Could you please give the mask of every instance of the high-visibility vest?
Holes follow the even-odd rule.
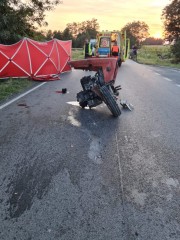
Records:
[[[117,46],[113,46],[112,48],[112,52],[119,52],[119,47]]]
[[[92,52],[91,43],[88,43],[88,53],[87,54],[91,56],[92,54]],[[84,53],[85,55],[86,44],[84,46]]]

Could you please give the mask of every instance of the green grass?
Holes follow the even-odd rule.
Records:
[[[31,87],[34,83],[33,81],[27,79],[19,78],[11,78],[7,79],[0,79],[0,101],[4,100],[12,96],[21,92],[27,88]]]
[[[177,68],[180,68],[180,63],[178,64],[174,64],[170,62],[173,60],[173,56],[170,51],[170,46],[143,46],[142,48],[138,50],[138,52],[137,59],[139,63],[155,65],[165,66]]]
[[[84,58],[84,56],[83,49],[73,49],[72,54],[72,60],[79,60]]]

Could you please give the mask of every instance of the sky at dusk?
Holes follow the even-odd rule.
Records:
[[[162,37],[163,29],[163,23],[161,17],[162,12],[163,8],[172,2],[171,0],[108,0],[62,0],[61,2],[53,11],[46,13],[46,20],[48,23],[48,27],[45,29],[58,30],[63,31],[66,27],[66,23],[80,22],[88,20],[95,18],[100,26],[100,30],[119,30],[127,24],[127,23],[135,21],[143,21],[149,26],[149,30],[150,36],[157,37]]]

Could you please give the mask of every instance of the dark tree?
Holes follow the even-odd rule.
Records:
[[[178,0],[173,0],[171,4],[168,5],[163,9],[162,16],[164,20],[164,26],[165,32],[164,30],[165,36],[166,38],[171,41],[174,39],[176,40],[180,39],[180,1]]]
[[[171,51],[174,55],[175,57],[175,61],[173,62],[180,62],[180,0],[173,0],[172,2],[163,9],[162,16],[164,20],[164,26],[165,32],[164,30],[165,38],[169,40],[170,42],[175,41],[175,43],[172,47],[171,45]]]
[[[175,44],[171,46],[171,51],[174,55],[175,59],[174,57],[173,63],[180,63],[180,40],[178,40],[178,42],[177,40]]]
[[[135,22],[127,23],[121,30],[121,31],[125,31],[126,30],[127,37],[130,39],[131,45],[131,46],[137,44],[135,45],[140,45],[142,41],[146,39],[149,35],[149,31],[148,33],[149,28],[147,24],[145,22],[137,21],[133,21]]]
[[[83,33],[79,33],[76,39],[75,40],[75,46],[74,47],[78,48],[82,48],[84,44],[86,38],[88,37],[89,38],[89,36],[87,36],[87,35],[84,31]]]
[[[58,0],[30,0],[26,2],[22,0],[0,0],[0,43],[9,44],[13,43],[19,40],[24,37],[33,37],[36,30],[36,26],[48,25],[47,24],[44,20],[45,18],[45,11],[49,11],[50,10],[56,5],[62,1]]]
[[[91,38],[96,38],[96,34],[97,34],[99,27],[99,23],[98,25],[97,19],[92,18],[94,19],[90,20],[84,21],[80,23],[72,22],[74,23],[69,23],[68,22],[67,27],[75,38],[77,38],[78,35],[84,33]]]
[[[53,34],[53,38],[55,38],[61,40],[63,39],[63,33],[60,31],[54,31]]]
[[[63,32],[62,33],[62,40],[72,40],[73,38],[73,37],[69,29],[70,28],[65,28]]]
[[[54,35],[52,31],[53,30],[48,30],[46,34],[46,40],[52,40],[54,36]]]
[[[67,28],[68,28],[73,37],[73,47],[79,48],[83,47],[85,39],[87,38],[90,39],[95,39],[99,28],[99,23],[98,25],[97,19],[92,18],[94,19],[90,20],[87,20],[79,23],[73,22],[74,23],[69,23],[67,24]]]

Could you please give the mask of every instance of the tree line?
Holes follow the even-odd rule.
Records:
[[[56,38],[62,40],[72,40],[72,45],[75,49],[83,46],[85,38],[90,38],[94,39],[99,30],[99,24],[97,19],[85,20],[87,21],[79,22],[68,23],[63,31],[57,30],[53,31],[49,30],[46,32],[38,31],[38,27],[43,26],[47,26],[48,24],[45,20],[45,12],[53,9],[57,5],[62,1],[60,0],[30,0],[25,3],[23,0],[0,0],[0,43],[5,44],[12,44],[16,42],[25,37],[28,37],[38,41],[42,41],[49,40]],[[165,7],[162,12],[162,18],[164,22],[164,32],[165,38],[171,41],[175,41],[175,43],[171,49],[173,53],[176,58],[176,60],[180,62],[180,0],[173,0],[170,4]],[[121,32],[126,30],[127,36],[130,39],[131,45],[136,45],[140,46],[143,44],[162,44],[163,39],[157,39],[149,37],[149,26],[145,22],[141,21],[134,21],[126,24],[123,28],[119,29]]]
[[[76,48],[80,48],[83,47],[85,39],[87,38],[90,39],[95,39],[99,29],[99,24],[96,19],[93,18],[92,20],[89,20],[77,23],[78,22],[68,23],[65,28],[64,31],[52,31],[50,30],[46,33],[44,33],[45,39],[48,40],[55,38],[62,40],[72,40],[72,47]]]

